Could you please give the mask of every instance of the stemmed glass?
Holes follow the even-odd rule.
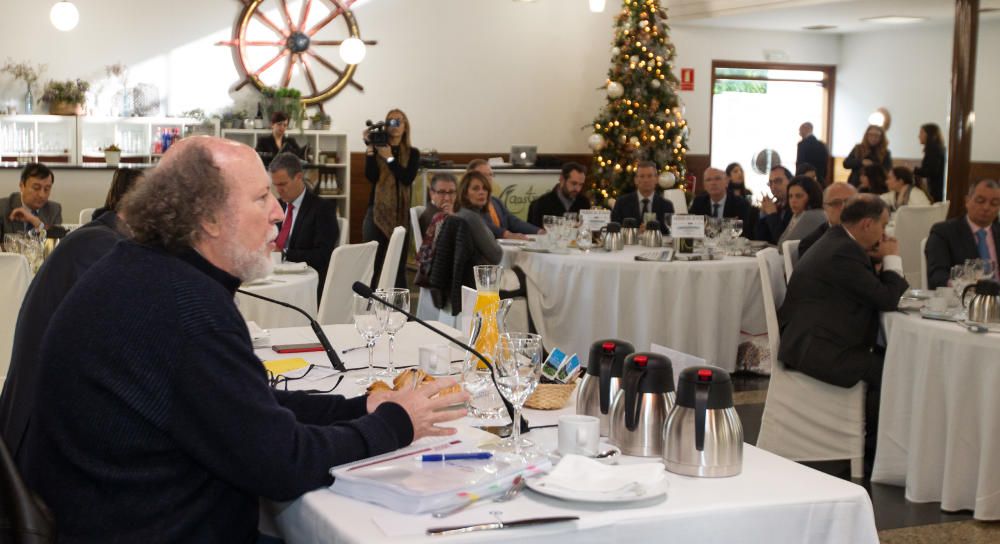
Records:
[[[378,375],[393,378],[396,373],[393,360],[395,336],[406,323],[407,318],[404,314],[381,303],[376,302],[375,307],[376,314],[381,322],[385,333],[389,338],[389,354],[387,368],[379,372]],[[376,295],[395,306],[408,309],[410,305],[409,297],[410,291],[404,288],[378,289]]]
[[[520,424],[523,405],[537,387],[541,374],[541,338],[538,334],[524,333],[508,333],[501,335],[494,360],[497,384],[501,393],[514,407],[513,433],[510,437],[500,442],[497,449],[512,452],[519,456],[522,452],[522,447],[531,447],[532,443],[520,438]]]
[[[730,218],[728,222],[729,233],[734,241],[740,237],[743,232],[743,227],[744,227],[742,219]]]
[[[583,226],[578,230],[576,240],[578,248],[588,254],[593,244],[592,233],[587,226]]]
[[[376,340],[383,332],[383,323],[379,318],[376,312],[376,307],[379,303],[353,293],[353,302],[352,313],[356,329],[366,343],[368,350],[368,374],[355,382],[362,385],[369,385],[376,380],[374,373],[374,348]]]

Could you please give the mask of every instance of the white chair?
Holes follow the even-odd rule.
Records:
[[[349,240],[349,234],[347,218],[339,217],[337,219],[339,231],[339,237],[338,246],[343,246],[348,244]]]
[[[920,242],[920,259],[921,265],[920,269],[921,279],[920,288],[927,291],[928,287],[927,264],[925,249],[928,238],[924,237]]]
[[[680,214],[685,214],[688,210],[687,200],[683,191],[679,189],[669,189],[664,192],[664,197],[672,203],[674,208],[674,212]]]
[[[97,208],[90,207],[92,208],[85,208],[81,210],[78,221],[80,225],[88,224],[93,218],[93,214]]]
[[[28,262],[24,256],[13,253],[0,253],[0,300],[4,300],[4,309],[0,314],[0,389],[2,389],[10,363],[15,327],[21,304],[31,281],[31,274]]]
[[[374,271],[375,256],[378,242],[372,241],[364,244],[347,244],[336,247],[332,253],[318,310],[317,320],[322,324],[348,324],[353,322],[352,309],[352,286],[355,281],[359,281],[367,285],[371,283]]]
[[[757,253],[765,311],[772,370],[758,440],[756,446],[794,461],[824,461],[850,459],[852,477],[860,478],[862,474],[864,451],[864,414],[865,388],[863,381],[849,389],[827,384],[804,374],[786,369],[778,359],[779,333],[775,301],[784,299],[784,293],[774,293],[767,252],[776,252],[772,247]]]
[[[402,226],[397,226],[393,230],[388,243],[379,280],[377,287],[379,289],[387,289],[395,287],[398,270],[398,263],[402,255],[403,245],[405,241],[406,229]]]
[[[782,245],[782,251],[784,263],[784,273],[786,282],[789,281],[794,267],[797,263],[799,256],[798,248],[801,240],[786,240]]]
[[[948,208],[940,205],[920,206],[907,205],[902,207],[896,212],[894,236],[899,240],[899,254],[902,259],[905,279],[912,286],[921,285],[920,270],[920,240],[927,237],[931,228],[934,224],[944,220]]]
[[[411,231],[413,232],[413,240],[415,252],[415,255],[419,254],[421,244],[423,237],[423,233],[420,228],[419,219],[420,215],[422,215],[426,208],[425,206],[414,206],[410,208]]]

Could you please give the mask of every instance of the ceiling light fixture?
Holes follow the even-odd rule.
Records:
[[[605,8],[606,0],[589,0],[589,5],[590,11],[594,13],[598,13],[603,12]]]
[[[72,2],[66,1],[60,1],[53,5],[50,11],[50,20],[54,27],[61,31],[69,31],[75,28],[79,21],[79,13],[76,7]]]
[[[901,16],[880,16],[876,17],[862,18],[861,21],[872,23],[892,24],[896,25],[903,24],[910,24],[920,22],[927,19],[923,17]]]
[[[362,40],[356,37],[350,37],[342,42],[339,49],[339,53],[341,58],[345,63],[354,65],[358,64],[364,59],[366,52],[366,45]]]

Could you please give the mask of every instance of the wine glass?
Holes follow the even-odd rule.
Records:
[[[523,405],[537,387],[541,374],[541,336],[530,333],[508,333],[501,335],[494,360],[497,385],[502,395],[514,406],[513,427],[512,436],[500,443],[497,449],[510,451],[519,456],[522,452],[522,447],[531,447],[531,442],[521,439],[520,434],[521,413]]]
[[[385,333],[389,338],[389,352],[387,368],[379,372],[378,375],[393,378],[396,373],[393,360],[395,336],[407,321],[407,317],[399,311],[395,310],[384,304],[376,302],[375,307],[376,314],[383,327]],[[404,288],[393,288],[389,289],[380,289],[376,291],[376,295],[395,306],[408,309],[410,305],[409,297],[410,291]]]
[[[578,248],[588,254],[593,244],[593,235],[588,227],[584,226],[578,230],[576,240]]]
[[[729,220],[729,233],[733,240],[737,239],[742,235],[743,231],[743,220],[741,219],[733,218]]]
[[[353,302],[352,313],[356,329],[366,343],[368,350],[368,374],[355,382],[362,385],[369,385],[376,380],[374,373],[374,348],[376,340],[383,332],[383,322],[379,319],[375,308],[379,303],[353,293]]]

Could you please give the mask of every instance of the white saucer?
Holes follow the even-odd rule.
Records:
[[[309,268],[306,262],[285,262],[274,266],[274,273],[281,274],[287,274],[304,272]]]
[[[604,503],[621,503],[648,500],[666,495],[670,482],[665,478],[653,484],[646,484],[639,482],[634,482],[630,485],[624,485],[621,489],[610,492],[588,492],[568,489],[552,485],[546,485],[545,479],[530,479],[525,480],[528,488],[538,493],[565,500],[585,502]]]
[[[922,307],[919,312],[922,317],[927,319],[947,321],[958,321],[958,316],[956,312],[952,311],[939,312],[931,310],[926,307]]]
[[[617,452],[613,455],[603,458],[589,457],[589,458],[607,465],[617,465],[622,455],[620,448],[612,445],[601,446],[600,452],[611,450]],[[553,460],[553,464],[556,464],[563,456],[558,450],[554,450],[548,453]]]

